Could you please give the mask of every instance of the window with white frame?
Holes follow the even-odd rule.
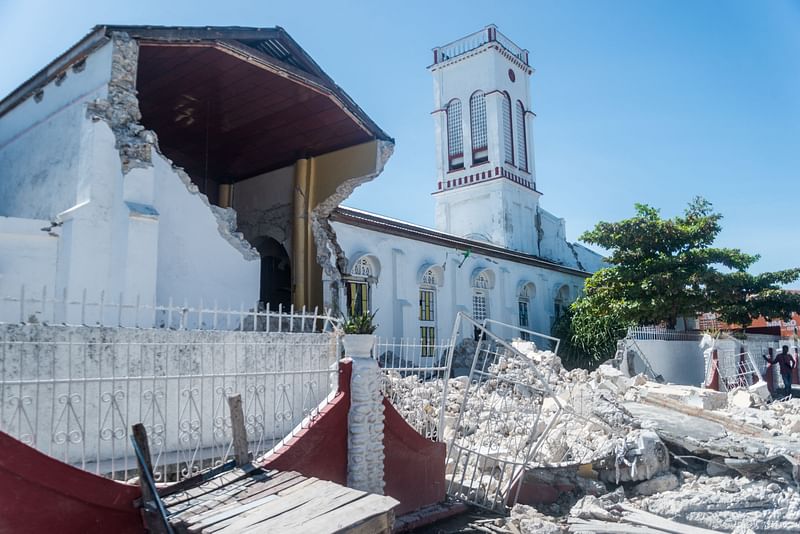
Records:
[[[473,294],[472,304],[473,318],[476,322],[481,323],[486,319],[488,315],[486,294],[482,291],[476,290]],[[476,327],[474,330],[474,337],[477,341],[481,335],[481,330]]]
[[[485,96],[482,91],[476,91],[470,99],[470,116],[471,136],[472,158],[473,165],[488,161],[488,148],[487,125]]]
[[[525,121],[525,110],[521,101],[517,101],[516,109],[517,113],[517,156],[518,166],[521,170],[528,171],[527,152],[527,145]]]
[[[360,316],[370,312],[370,304],[371,290],[370,283],[371,279],[374,275],[374,270],[371,262],[366,257],[362,257],[353,265],[350,272],[351,277],[345,281],[345,287],[348,313],[352,317]]]
[[[503,137],[504,145],[504,152],[505,162],[514,165],[514,143],[513,138],[512,115],[511,102],[508,94],[503,93],[502,98],[502,107],[501,111],[502,115]]]
[[[562,285],[559,289],[556,294],[554,302],[554,318],[557,319],[562,316],[566,309],[569,304],[569,289],[567,285]]]
[[[448,161],[450,170],[460,169],[464,167],[463,146],[462,108],[460,100],[454,99],[448,103],[446,111],[448,143]]]
[[[424,357],[431,357],[435,356],[436,331],[436,313],[435,309],[436,305],[436,294],[435,290],[436,282],[436,275],[432,269],[427,269],[423,274],[421,280],[421,285],[419,291],[419,317],[420,325],[421,355]]]
[[[529,291],[530,284],[525,284],[521,290],[518,299],[518,317],[520,329],[530,329],[530,324],[529,312],[530,304],[530,289]],[[526,332],[520,332],[521,338],[524,340],[529,340],[531,335]]]

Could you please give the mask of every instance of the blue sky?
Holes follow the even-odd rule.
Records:
[[[0,0],[0,93],[5,95],[98,24],[210,25],[283,26],[397,143],[395,153],[379,180],[361,187],[346,204],[429,226],[433,225],[434,149],[432,121],[432,83],[426,67],[431,61],[431,49],[493,23],[516,43],[531,51],[533,108],[537,115],[534,133],[538,188],[543,192],[542,206],[567,220],[568,237],[573,240],[600,220],[615,220],[632,215],[634,201],[655,205],[668,217],[680,212],[694,195],[706,196],[725,217],[719,243],[762,255],[755,271],[776,270],[800,265],[800,0],[728,1],[702,0],[594,1],[560,0],[508,2],[462,1],[347,2],[162,0],[45,2],[37,0]]]

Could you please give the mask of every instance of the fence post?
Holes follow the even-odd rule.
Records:
[[[348,487],[381,495],[384,493],[384,413],[383,396],[381,392],[381,373],[377,361],[371,357],[370,352],[377,339],[372,335],[359,335],[347,334],[343,339],[346,356],[352,358],[351,393],[351,402],[348,417],[348,450],[347,483]]]
[[[767,363],[766,370],[766,380],[769,391],[771,395],[774,391],[774,375],[772,359],[773,359],[773,349],[769,346],[768,351],[769,359]]]
[[[720,383],[719,368],[718,353],[717,349],[712,349],[711,362],[711,376],[707,380],[705,387],[716,391],[720,391]]]

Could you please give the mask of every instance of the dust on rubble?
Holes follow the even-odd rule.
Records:
[[[451,457],[446,468],[448,480],[457,479],[467,468],[478,473],[475,491],[496,491],[508,474],[497,468],[504,456],[513,456],[523,447],[536,446],[525,470],[524,481],[572,488],[548,504],[515,504],[506,516],[478,519],[449,532],[533,533],[538,532],[726,532],[747,533],[800,532],[800,399],[772,403],[763,386],[738,389],[724,393],[688,386],[654,383],[642,375],[630,377],[608,363],[591,372],[580,369],[566,371],[555,353],[538,350],[532,342],[513,342],[514,349],[488,368],[498,379],[471,383],[466,375],[449,379],[446,402],[442,402],[444,382],[389,372],[386,384],[398,409],[406,418],[441,431],[443,441],[486,446],[481,462],[458,466]],[[527,406],[542,390],[539,418],[530,435],[519,436],[520,418],[537,416]],[[497,402],[503,396],[503,421],[490,421],[485,407]],[[498,383],[504,379],[516,386],[501,392]],[[444,405],[444,428],[439,429],[439,410]]]

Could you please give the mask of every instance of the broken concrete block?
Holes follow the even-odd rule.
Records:
[[[753,404],[749,391],[744,389],[735,389],[728,393],[728,404],[740,408],[750,408]]]
[[[638,390],[640,398],[652,399],[657,400],[662,399],[677,402],[690,407],[699,408],[707,410],[716,410],[723,409],[727,406],[728,398],[727,393],[690,386],[667,384],[661,384],[654,382],[649,382]]]
[[[634,488],[634,492],[639,495],[648,496],[675,489],[679,486],[679,481],[676,475],[670,473],[661,475],[640,483]]]

